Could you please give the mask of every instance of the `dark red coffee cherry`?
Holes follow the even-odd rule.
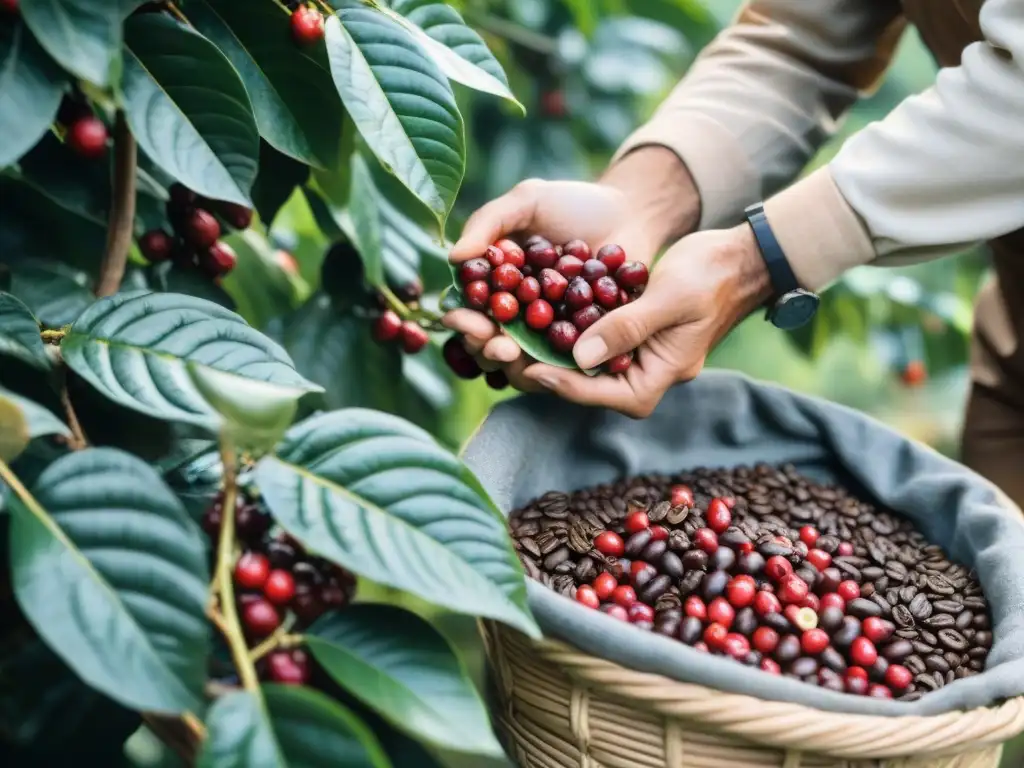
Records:
[[[237,264],[237,253],[226,243],[218,241],[204,251],[199,253],[199,265],[205,273],[214,278],[223,276],[232,271]]]
[[[590,305],[593,303],[594,297],[593,291],[590,285],[581,277],[572,279],[565,292],[564,297],[565,302],[570,310],[578,310]]]
[[[282,650],[271,652],[266,659],[266,666],[268,678],[273,682],[288,685],[303,685],[309,682],[310,676],[310,666],[307,654],[298,648],[290,651]]]
[[[460,281],[465,285],[480,280],[486,281],[490,275],[491,267],[487,260],[483,258],[474,258],[462,263],[458,272]]]
[[[486,280],[476,280],[466,285],[464,291],[467,306],[472,309],[482,311],[486,309],[491,293],[490,286]]]
[[[291,15],[291,29],[293,38],[298,45],[305,46],[314,44],[324,39],[325,29],[323,16],[317,9],[301,4]]]
[[[597,260],[604,264],[607,269],[609,274],[613,274],[626,262],[626,255],[624,251],[620,246],[613,244],[607,244],[598,250],[596,256]]]
[[[805,654],[812,656],[816,656],[822,653],[829,645],[830,639],[828,633],[819,628],[806,629],[801,636],[801,646]]]
[[[514,292],[523,280],[523,276],[520,270],[511,264],[502,264],[495,268],[491,275],[491,282],[495,290],[502,291]]]
[[[512,240],[507,238],[497,241],[494,245],[503,252],[505,262],[514,266],[518,269],[522,270],[526,263],[525,251],[516,243]]]
[[[524,277],[516,291],[516,297],[522,305],[527,305],[541,297],[541,287],[537,278],[531,277]]]
[[[270,516],[259,509],[257,505],[247,503],[237,506],[235,522],[236,533],[240,539],[248,543],[257,544],[272,525],[272,520]]]
[[[548,239],[543,236],[538,234],[535,234],[528,237],[523,245],[526,250],[536,245],[543,245],[549,247],[553,247],[553,244]]]
[[[402,331],[402,319],[398,314],[391,310],[385,310],[375,321],[373,327],[373,336],[376,341],[383,343],[393,341],[398,338]]]
[[[831,555],[819,549],[811,549],[807,554],[806,561],[815,567],[818,571],[823,571],[831,565],[832,561]]]
[[[244,604],[241,611],[243,624],[248,633],[255,637],[264,637],[273,633],[281,623],[281,617],[278,611],[267,599],[258,598]]]
[[[753,578],[745,575],[741,575],[730,580],[726,587],[726,595],[730,604],[736,608],[744,608],[753,604],[757,594],[757,588]]]
[[[549,244],[539,243],[528,247],[526,253],[526,263],[531,266],[536,270],[540,270],[548,268],[553,268],[557,261],[559,256],[555,248]]]
[[[485,251],[483,256],[488,262],[492,268],[496,268],[504,263],[505,259],[504,252],[499,248],[493,245],[489,245]]]
[[[592,284],[598,279],[609,275],[608,268],[602,262],[592,259],[584,263],[580,276],[589,283]],[[619,287],[616,284],[616,293]]]
[[[850,659],[855,665],[863,667],[871,667],[878,659],[877,649],[872,641],[866,637],[862,636],[854,639],[850,646],[849,653]]]
[[[619,305],[619,296],[620,290],[614,279],[609,276],[604,276],[599,278],[592,283],[592,289],[596,303],[608,310],[613,309]],[[600,263],[591,261],[586,263]]]
[[[270,566],[268,558],[261,553],[248,552],[241,555],[236,563],[234,571],[234,579],[238,585],[247,589],[261,589],[265,584],[270,573]]]
[[[719,544],[717,535],[709,528],[699,528],[694,532],[693,539],[694,544],[700,549],[709,554],[713,554],[718,548]]]
[[[92,115],[88,115],[77,120],[68,127],[66,137],[67,144],[75,153],[84,158],[93,159],[103,156],[106,151],[108,132],[106,127],[102,120]]]
[[[670,490],[670,502],[673,507],[681,507],[679,506],[693,507],[695,503],[693,492],[689,486],[685,485],[673,485]]]
[[[221,233],[220,225],[216,218],[210,212],[200,208],[195,208],[184,221],[183,234],[186,240],[197,248],[209,248],[216,242]]]
[[[529,328],[540,331],[549,327],[554,320],[554,310],[549,302],[539,299],[530,303],[527,307],[525,314],[525,322]]]
[[[570,353],[579,337],[579,332],[572,323],[564,320],[557,320],[549,326],[547,334],[548,341],[555,350],[562,353]]]
[[[782,579],[793,573],[793,566],[787,559],[779,555],[774,555],[766,560],[765,571],[766,575],[773,580],[781,582]]]
[[[566,243],[562,246],[563,256],[569,256],[574,257],[584,262],[591,258],[591,250],[587,243],[579,239],[575,239]]]
[[[422,283],[418,278],[414,279],[396,286],[392,289],[397,297],[404,303],[409,304],[417,301],[422,297],[424,289]]]
[[[442,350],[444,358],[449,367],[458,377],[469,380],[479,377],[482,372],[476,360],[466,349],[460,336],[453,334],[445,343]]]
[[[156,229],[147,232],[140,238],[138,242],[141,253],[150,263],[156,263],[164,261],[170,257],[173,247],[173,238],[162,230]]]
[[[249,227],[253,218],[253,210],[243,205],[229,202],[219,201],[216,204],[217,213],[234,228],[243,230]]]
[[[294,597],[296,589],[294,578],[289,571],[282,569],[270,571],[263,588],[264,594],[269,601],[278,605],[285,605]]]
[[[487,384],[491,389],[500,390],[509,386],[509,381],[506,374],[501,369],[489,372],[485,376],[485,380]]]
[[[637,596],[634,588],[629,585],[620,585],[614,589],[611,597],[613,602],[627,609],[632,605],[637,602]]]
[[[543,297],[550,302],[554,303],[562,300],[565,294],[569,284],[568,280],[556,270],[549,268],[545,268],[540,271],[539,276],[539,281]]]
[[[561,274],[567,279],[571,279],[580,276],[584,266],[584,262],[575,256],[567,255],[563,255],[558,261],[555,266],[555,270]]]
[[[806,544],[809,548],[814,547],[819,537],[819,532],[812,526],[802,526],[799,531],[799,539]]]
[[[493,294],[490,298],[488,303],[491,314],[496,321],[503,324],[512,322],[518,316],[519,310],[519,303],[513,294],[502,291]]]
[[[808,583],[795,574],[791,574],[783,577],[780,581],[777,595],[782,602],[788,604],[799,604],[806,598],[809,592]]]
[[[605,367],[608,373],[615,375],[623,374],[628,370],[631,365],[633,356],[632,353],[625,353],[611,358],[605,363]]]
[[[625,263],[616,270],[615,274],[615,278],[619,285],[627,289],[635,289],[646,285],[649,278],[649,273],[647,267],[642,262],[635,261]]]
[[[412,320],[407,320],[402,323],[401,334],[402,348],[405,353],[410,354],[415,354],[422,350],[429,342],[429,336],[425,329]]]
[[[576,311],[572,314],[571,319],[577,330],[581,333],[595,323],[603,316],[603,311],[597,306],[593,304]]]

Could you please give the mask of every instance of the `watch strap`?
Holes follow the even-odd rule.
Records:
[[[765,263],[777,299],[800,288],[796,277],[782,248],[772,230],[764,211],[763,203],[757,203],[745,209],[745,217],[752,230],[760,252]]]

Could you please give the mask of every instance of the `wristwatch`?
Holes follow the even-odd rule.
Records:
[[[781,330],[793,330],[804,325],[812,319],[821,301],[815,293],[800,288],[795,275],[767,220],[762,202],[748,207],[745,211],[746,220],[751,227],[760,252],[765,262],[772,284],[774,295],[767,308],[766,319]]]

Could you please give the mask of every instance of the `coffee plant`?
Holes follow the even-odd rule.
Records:
[[[439,292],[452,281],[446,263],[446,226],[465,174],[467,144],[456,84],[523,114],[500,63],[454,8],[434,0],[375,2],[7,0],[0,5],[0,529],[0,743],[14,764],[61,764],[72,755],[120,765],[123,742],[143,722],[187,762],[203,766],[430,766],[442,752],[485,758],[503,755],[464,662],[429,617],[444,612],[500,621],[536,637],[522,573],[499,512],[478,481],[429,430],[437,429],[437,404],[451,398],[449,379],[440,373]],[[273,240],[267,230],[288,200],[302,203],[329,246],[310,259],[304,243]]]

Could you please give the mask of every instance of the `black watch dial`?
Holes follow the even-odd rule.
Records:
[[[800,289],[785,294],[777,300],[769,315],[770,321],[779,328],[785,330],[791,330],[801,327],[811,320],[818,308],[820,300],[816,294]]]

